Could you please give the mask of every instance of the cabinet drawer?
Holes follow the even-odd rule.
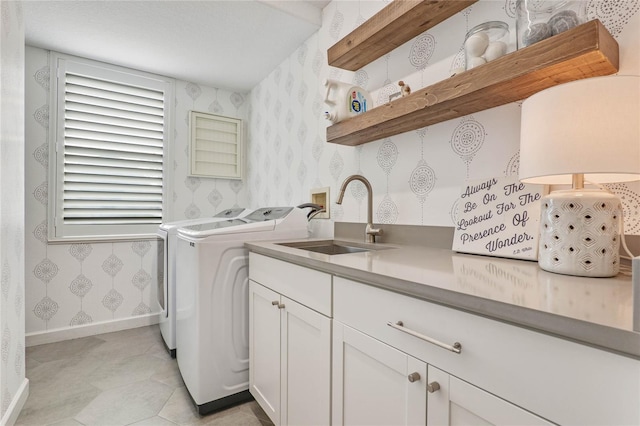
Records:
[[[331,311],[332,278],[330,274],[303,267],[254,253],[250,253],[249,260],[249,275],[250,279],[331,318]]]
[[[473,384],[555,423],[570,425],[609,424],[640,424],[640,361],[624,357],[515,326],[341,278],[334,277],[334,319],[365,333],[451,374]],[[402,321],[404,327],[448,345],[461,343],[461,353],[455,353],[387,325]]]

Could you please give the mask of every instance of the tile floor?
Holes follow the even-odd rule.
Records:
[[[199,416],[196,412],[182,381],[175,359],[170,358],[163,345],[158,326],[150,326],[32,347],[26,349],[27,370],[26,374],[30,381],[30,395],[15,425],[109,425],[167,426],[176,425],[227,425],[272,426],[268,418],[255,401],[244,404],[206,416]]]

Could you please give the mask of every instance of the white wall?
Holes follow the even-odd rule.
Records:
[[[156,299],[156,271],[154,267],[157,251],[156,240],[144,240],[132,242],[110,242],[75,244],[48,244],[46,239],[47,211],[49,84],[49,51],[27,46],[26,51],[26,246],[28,255],[26,261],[26,330],[29,337],[38,337],[33,341],[40,341],[53,331],[66,331],[81,326],[99,323],[112,324],[119,321],[127,322],[146,317],[153,321],[158,310]],[[188,110],[196,110],[246,119],[245,95],[177,80],[175,100],[175,122],[172,148],[174,159],[167,164],[173,177],[173,206],[168,221],[210,216],[226,208],[247,204],[246,192],[241,181],[188,177]]]
[[[325,130],[328,123],[321,115],[324,110],[322,79],[331,78],[358,85],[370,91],[376,104],[386,101],[388,94],[398,91],[397,81],[403,80],[416,90],[448,77],[453,69],[464,65],[462,47],[465,33],[476,24],[491,20],[502,20],[510,25],[513,44],[515,37],[515,0],[482,0],[355,73],[327,66],[327,49],[387,4],[385,0],[357,1],[334,0],[323,10],[323,27],[251,91],[250,98],[250,143],[249,183],[251,204],[295,204],[308,200],[310,188],[331,186],[332,216],[336,221],[366,222],[366,192],[359,182],[351,183],[342,206],[334,205],[337,189],[349,174],[361,173],[371,181],[374,191],[374,222],[419,225],[454,226],[460,187],[465,179],[518,174],[519,156],[520,104],[514,103],[356,147],[327,144]],[[620,74],[640,74],[640,5],[638,0],[609,1],[589,0],[588,18],[599,18],[620,43]],[[640,234],[640,184],[617,184],[609,187],[622,197],[628,234]]]
[[[1,272],[0,323],[1,348],[0,357],[0,424],[13,424],[26,397],[25,360],[25,335],[24,314],[25,310],[24,287],[25,280],[24,267],[25,262],[24,243],[24,148],[25,144],[24,129],[24,28],[22,18],[22,8],[20,2],[0,1],[0,194],[0,268]]]

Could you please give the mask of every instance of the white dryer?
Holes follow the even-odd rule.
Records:
[[[193,226],[245,216],[252,211],[244,208],[230,208],[222,211],[214,216],[210,217],[163,223],[159,227],[157,234],[162,244],[162,256],[158,260],[163,266],[159,268],[163,278],[158,280],[158,301],[161,311],[159,319],[160,330],[167,349],[172,357],[176,357],[176,339],[175,335],[176,323],[175,315],[176,309],[176,298],[175,294],[177,282],[176,275],[177,229],[183,226]]]
[[[181,281],[177,289],[177,317],[176,325],[178,366],[185,384],[200,414],[204,414],[252,399],[248,389],[249,375],[248,250],[243,246],[246,241],[304,238],[308,237],[306,212],[296,207],[271,207],[258,209],[243,218],[207,224],[196,228],[187,226],[178,229],[177,273]]]

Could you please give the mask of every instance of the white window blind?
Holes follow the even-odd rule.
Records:
[[[58,57],[56,140],[56,193],[54,217],[55,228],[53,237],[135,235],[154,232],[162,221],[164,193],[163,174],[168,132],[167,80],[116,69]]]
[[[214,177],[233,179],[242,179],[243,167],[243,155],[242,120],[234,118],[199,112],[190,111],[190,174],[195,176]]]

